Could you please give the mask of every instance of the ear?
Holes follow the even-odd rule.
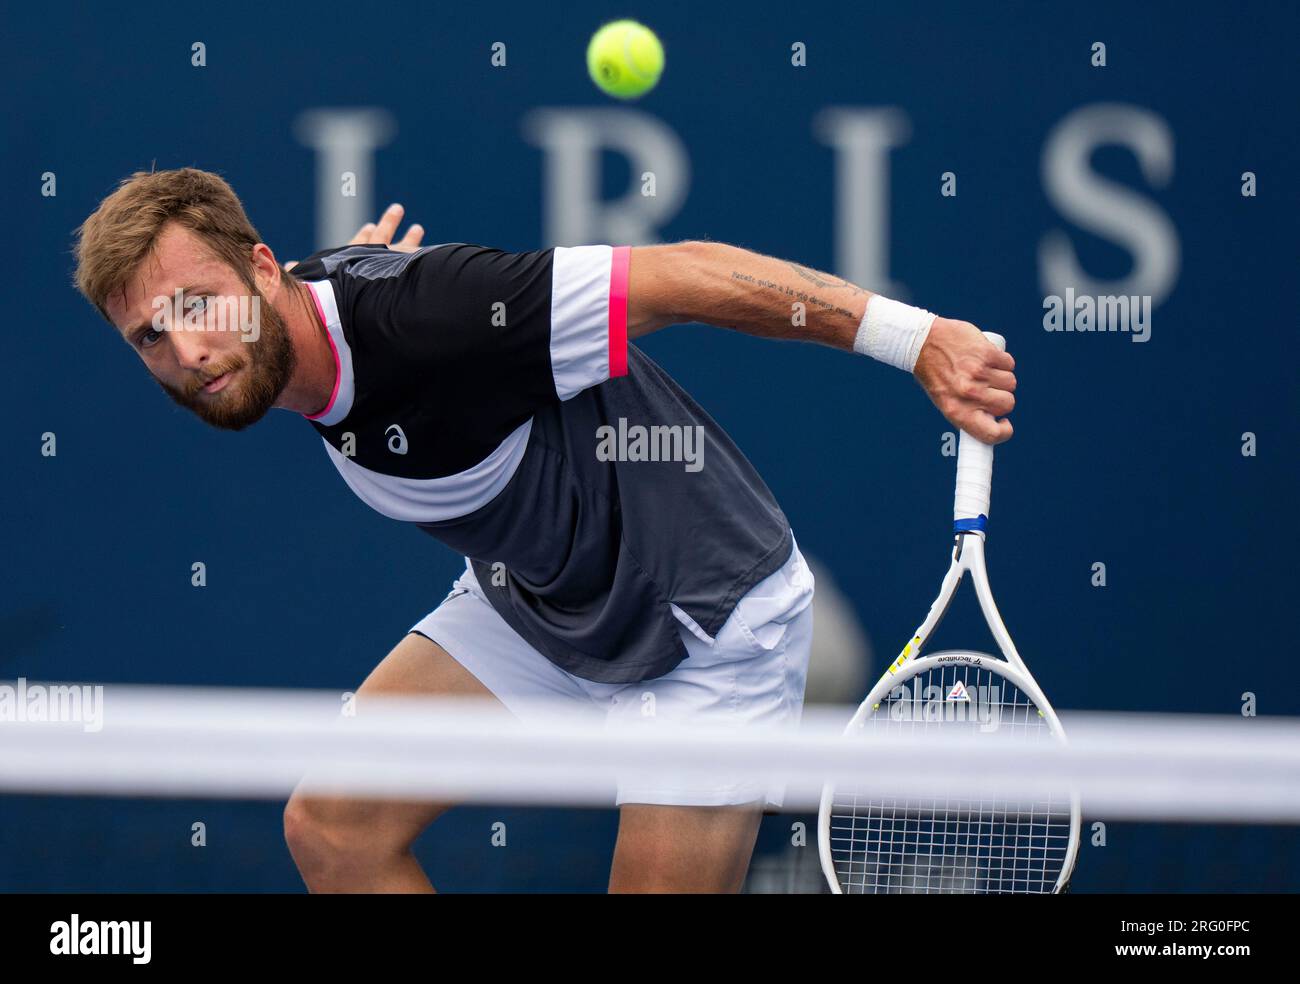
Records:
[[[279,286],[283,272],[270,247],[264,243],[258,243],[253,247],[252,258],[254,281],[263,294],[267,294]]]

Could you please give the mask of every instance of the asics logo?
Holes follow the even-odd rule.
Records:
[[[388,438],[387,446],[392,453],[399,454],[406,454],[408,450],[408,445],[407,438],[399,425],[394,424],[389,426],[384,433]]]

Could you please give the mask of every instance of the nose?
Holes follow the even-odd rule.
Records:
[[[202,370],[211,360],[212,350],[204,331],[189,331],[182,329],[167,332],[178,364],[183,368],[194,371]]]

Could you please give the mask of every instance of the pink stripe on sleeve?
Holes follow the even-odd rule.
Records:
[[[333,337],[329,330],[328,322],[316,292],[311,283],[305,283],[315,305],[318,316],[325,330],[326,337],[329,342],[336,369],[336,377],[329,400],[325,407],[316,414],[304,415],[307,419],[312,420],[318,419],[328,414],[333,407],[338,395],[342,378],[342,370],[340,356]]]
[[[610,279],[608,330],[609,362],[609,378],[627,375],[627,348],[628,344],[627,327],[627,312],[629,285],[630,255],[631,246],[619,246],[613,248]]]

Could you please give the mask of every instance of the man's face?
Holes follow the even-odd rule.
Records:
[[[296,367],[295,352],[282,316],[257,286],[251,290],[232,267],[217,257],[190,230],[170,222],[158,237],[153,254],[145,260],[128,283],[125,295],[113,296],[105,306],[113,323],[136,352],[164,391],[178,404],[194,412],[207,423],[224,429],[240,430],[262,418],[278,399]],[[257,278],[269,283],[262,269]]]

